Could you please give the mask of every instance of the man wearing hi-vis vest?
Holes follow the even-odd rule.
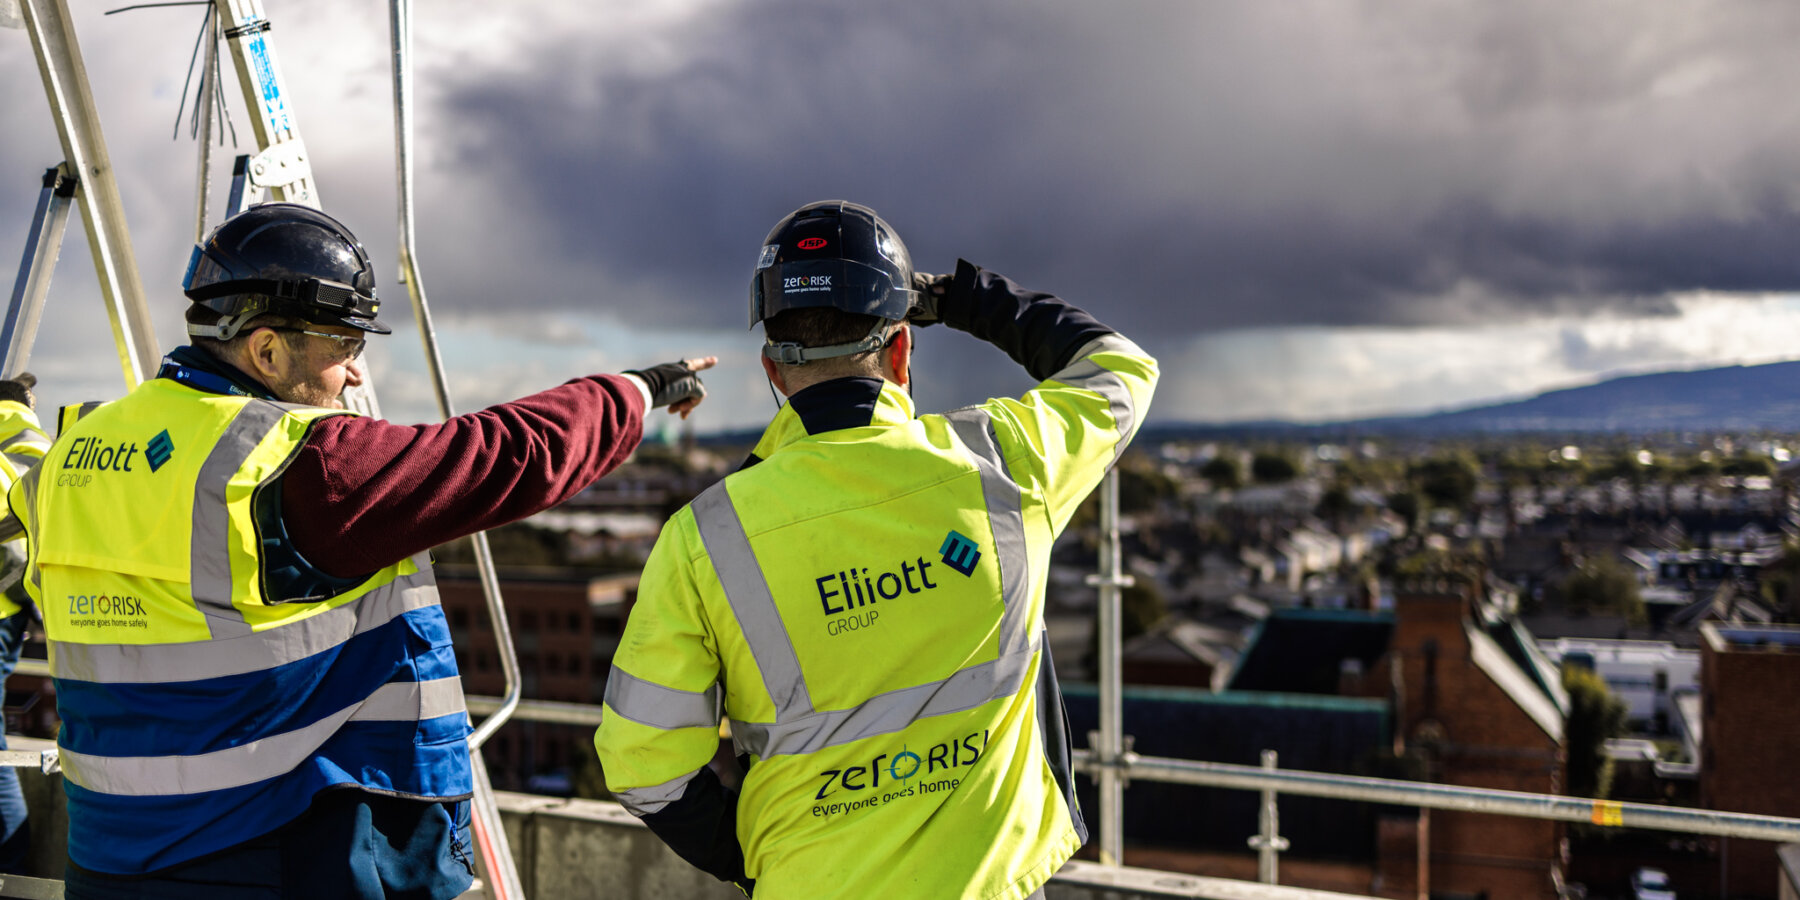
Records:
[[[1130,440],[1148,410],[1157,364],[1138,347],[1072,305],[961,261],[953,275],[915,274],[901,238],[866,207],[832,200],[809,205],[781,220],[764,242],[752,282],[751,324],[764,324],[764,372],[788,399],[742,469],[710,488],[666,524],[649,560],[608,683],[596,744],[610,790],[687,861],[762,898],[1023,898],[1035,895],[1087,836],[1074,800],[1065,721],[1044,635],[1043,601],[1052,542]],[[997,345],[1040,382],[1025,394],[939,415],[916,415],[909,390],[913,327],[939,322]],[[739,794],[709,769],[723,716],[745,772]]]
[[[472,791],[467,715],[447,622],[440,606],[426,550],[441,543],[535,513],[571,496],[625,459],[640,441],[645,410],[664,405],[685,415],[703,394],[695,373],[713,360],[668,364],[634,374],[593,376],[435,425],[407,426],[345,412],[341,393],[366,377],[359,359],[367,334],[382,334],[370,260],[337,220],[304,206],[267,203],[232,217],[196,249],[184,283],[192,344],[169,353],[158,375],[115,402],[69,412],[47,456],[8,496],[28,535],[27,585],[45,617],[62,727],[58,739],[69,812],[67,898],[452,898],[471,884],[467,799]]]
[[[7,489],[38,463],[51,444],[36,415],[33,388],[37,381],[31,373],[23,372],[9,379],[0,379],[0,490]],[[0,545],[0,693],[17,664],[35,610],[21,581],[25,564],[24,541],[15,539]],[[27,805],[14,767],[0,767],[0,873],[25,873],[30,841]],[[0,749],[6,749],[5,735],[0,733]]]

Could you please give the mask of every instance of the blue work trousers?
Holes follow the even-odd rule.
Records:
[[[390,797],[344,787],[319,794],[307,814],[270,834],[207,857],[144,876],[114,876],[84,871],[71,862],[65,877],[66,900],[228,900],[449,900],[468,890],[473,874],[468,801],[441,803]]]
[[[12,767],[0,767],[0,873],[23,874],[30,843],[30,831],[27,819],[27,809],[16,770]],[[32,617],[29,609],[0,620],[0,697],[4,696],[4,683],[16,666],[24,640],[27,626]],[[4,729],[0,727],[0,749],[6,749]]]

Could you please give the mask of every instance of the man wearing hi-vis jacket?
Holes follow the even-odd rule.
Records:
[[[764,370],[788,399],[742,469],[704,493],[667,523],[643,573],[639,598],[614,661],[596,744],[610,790],[687,861],[764,898],[1021,898],[1034,896],[1086,838],[1073,793],[1066,726],[1043,632],[1044,592],[1052,542],[1136,432],[1158,379],[1156,363],[1137,346],[1074,306],[962,261],[952,275],[915,274],[900,238],[868,208],[833,200],[809,205],[784,218],[765,240],[753,279],[751,322],[765,325]],[[1040,382],[1029,392],[940,415],[916,415],[909,390],[913,327],[938,322],[994,343]],[[746,770],[740,795],[724,787],[706,764],[715,752],[721,714]]]
[[[183,285],[191,343],[167,354],[156,376],[111,403],[66,409],[58,439],[7,496],[14,518],[0,520],[0,540],[22,527],[28,536],[27,589],[44,614],[57,700],[69,830],[65,894],[71,900],[244,900],[451,900],[471,885],[469,723],[448,622],[438,599],[429,548],[554,507],[620,464],[639,444],[646,411],[662,405],[685,415],[705,394],[696,372],[713,365],[710,357],[618,375],[595,375],[432,425],[406,425],[347,412],[342,394],[368,377],[360,358],[369,335],[384,335],[370,257],[343,223],[310,207],[276,202],[252,207],[221,224],[194,252]]]

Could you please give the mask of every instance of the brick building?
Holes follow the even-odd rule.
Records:
[[[1425,780],[1468,787],[1560,794],[1564,767],[1563,726],[1569,703],[1558,675],[1517,622],[1487,604],[1481,591],[1462,586],[1439,584],[1396,592],[1395,628],[1386,653],[1363,681],[1368,688],[1385,687],[1395,702],[1396,739],[1408,756],[1421,761]],[[1544,820],[1436,810],[1425,813],[1429,824],[1415,831],[1425,843],[1423,880],[1432,895],[1516,898],[1555,898],[1562,873],[1561,825]],[[1384,848],[1393,836],[1384,834]]]
[[[1794,777],[1800,754],[1800,626],[1726,626],[1708,622],[1701,627],[1702,747],[1700,766],[1701,806],[1708,809],[1800,818],[1800,778]],[[1779,871],[1776,846],[1769,842],[1720,838],[1722,876],[1732,897],[1776,898]]]
[[[1487,584],[1453,580],[1397,590],[1393,611],[1288,609],[1277,611],[1264,621],[1230,681],[1237,691],[1335,695],[1382,702],[1393,725],[1380,757],[1357,761],[1358,767],[1388,776],[1461,786],[1560,794],[1565,762],[1562,732],[1569,703],[1556,670],[1517,620],[1489,599]],[[1374,847],[1374,894],[1385,897],[1486,897],[1528,900],[1556,898],[1563,871],[1562,829],[1551,821],[1436,810],[1383,813],[1367,837]]]

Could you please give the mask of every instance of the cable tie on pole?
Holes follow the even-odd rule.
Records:
[[[225,30],[224,37],[229,40],[234,40],[246,36],[262,33],[270,30],[272,26],[269,20],[262,20],[256,22],[248,23]]]

